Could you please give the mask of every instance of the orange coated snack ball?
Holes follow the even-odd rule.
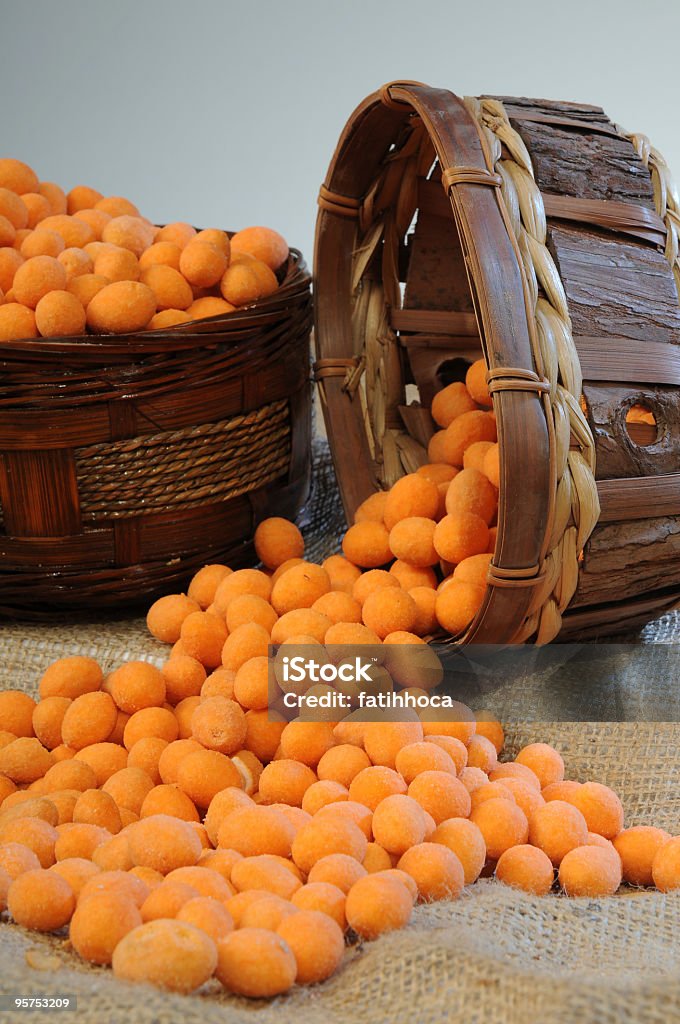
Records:
[[[207,676],[205,668],[197,659],[186,654],[172,655],[161,670],[166,684],[166,699],[170,704],[178,705],[187,698],[200,695]],[[178,737],[170,737],[169,742]]]
[[[409,744],[418,742],[423,739],[423,728],[420,722],[415,721],[367,723],[364,729],[364,747],[373,765],[379,765],[394,769],[396,762],[396,756],[403,747]]]
[[[348,789],[352,782],[360,772],[371,766],[370,759],[364,750],[351,744],[339,744],[328,749],[319,760],[317,766],[317,773],[320,780],[336,781]]]
[[[504,780],[508,778],[516,778],[539,791],[541,791],[541,784],[534,771],[525,765],[514,762],[498,763],[489,774],[489,781],[496,781]]]
[[[200,609],[205,610],[214,602],[217,589],[222,580],[231,575],[232,570],[222,564],[211,564],[205,566],[196,573],[192,579],[188,589],[188,597],[197,604]],[[192,610],[198,610],[195,606]]]
[[[227,269],[228,260],[224,252],[207,242],[196,239],[190,242],[181,253],[179,270],[189,283],[199,288],[208,288],[218,283]]]
[[[456,774],[460,774],[466,766],[467,762],[467,749],[464,742],[452,735],[437,735],[430,732],[429,727],[427,729],[424,724],[425,741],[429,743],[434,744],[442,749],[447,753],[454,765]],[[462,727],[465,723],[460,723]]]
[[[196,231],[193,226],[185,222],[173,222],[163,227],[157,234],[155,239],[156,243],[161,242],[171,242],[176,245],[182,250],[191,241],[196,237]]]
[[[431,842],[425,842],[412,847],[403,854],[398,863],[398,868],[412,877],[416,883],[419,896],[422,901],[430,901],[458,898],[465,884],[464,869],[459,859],[447,846]]]
[[[514,797],[516,803],[524,812],[529,820],[535,809],[541,806],[546,802],[539,791],[532,786],[518,778],[509,777],[502,780],[502,784],[506,790]]]
[[[217,793],[229,787],[242,785],[242,778],[237,767],[229,757],[214,750],[205,750],[190,754],[180,762],[178,773],[178,786],[198,807],[207,808]]]
[[[9,246],[14,244],[16,237],[16,231],[10,220],[6,217],[0,214],[0,246]]]
[[[623,879],[631,885],[644,886],[650,886],[654,884],[652,872],[652,867],[657,851],[672,838],[665,830],[648,826],[638,826],[622,830],[612,842],[621,859]]]
[[[668,892],[680,888],[680,837],[674,837],[659,846],[652,862],[652,875],[654,884],[661,892]]]
[[[82,958],[96,964],[110,964],[117,945],[128,933],[142,924],[142,918],[138,908],[130,897],[112,892],[103,891],[92,895],[77,906],[70,923],[69,938],[73,947]]]
[[[157,264],[149,267],[140,273],[140,282],[149,288],[155,297],[156,308],[160,311],[167,309],[187,310],[193,301],[193,294],[190,286],[181,274],[171,267]]]
[[[297,913],[286,916],[278,927],[277,932],[284,940],[292,951],[297,965],[296,981],[300,984],[314,984],[329,978],[340,965],[344,956],[344,944],[343,931],[337,922],[325,913],[310,909],[302,909]]]
[[[436,825],[450,818],[466,817],[470,814],[471,802],[470,795],[463,783],[448,771],[434,770],[426,770],[415,777],[409,786],[408,793],[434,820]]]
[[[326,883],[347,894],[357,880],[367,874],[366,870],[359,861],[349,855],[337,853],[326,855],[315,862],[308,875],[308,884]]]
[[[460,633],[469,625],[480,609],[485,597],[485,590],[474,585],[453,581],[443,590],[437,594],[435,609],[437,620],[442,628],[452,634]]]
[[[26,737],[19,737],[0,749],[0,774],[4,775],[16,784],[28,784],[42,778],[54,763],[53,755],[43,747],[38,739]]]
[[[82,889],[89,879],[100,872],[100,868],[89,860],[82,858],[69,858],[57,862],[48,869],[64,878],[72,888],[77,902]]]
[[[160,774],[158,768],[160,759],[168,743],[159,737],[145,737],[136,743],[130,750],[127,758],[127,766],[143,770],[152,780],[157,785],[160,781]],[[117,770],[126,765],[121,765]]]
[[[112,834],[118,833],[122,826],[119,810],[113,799],[109,794],[99,790],[87,790],[79,796],[74,808],[73,815],[74,823],[94,825],[105,829]]]
[[[489,858],[496,860],[510,847],[526,843],[529,837],[529,826],[525,813],[512,801],[500,798],[494,798],[483,803],[471,812],[471,821],[478,826],[483,835]]]
[[[419,474],[413,473],[405,476],[398,480],[389,491],[385,505],[383,517],[385,526],[391,531],[397,523],[406,518],[419,517],[427,519],[435,519],[439,504],[439,494],[437,486],[434,482]]]
[[[14,880],[9,888],[7,902],[10,915],[17,924],[30,929],[46,932],[54,931],[64,926],[70,920],[75,908],[75,898],[71,887],[66,880],[55,873],[45,870],[39,869],[26,872]]]
[[[272,761],[280,742],[280,738],[286,723],[283,718],[277,721],[272,716],[272,712],[265,710],[260,711],[250,710],[246,712],[247,729],[245,743],[245,748],[249,750],[263,762]]]
[[[407,784],[412,782],[416,777],[424,772],[433,771],[443,771],[456,776],[456,766],[445,750],[433,743],[423,741],[410,744],[404,747],[397,753],[395,763],[396,770],[401,774]]]
[[[447,514],[436,526],[433,536],[434,546],[439,556],[446,561],[455,564],[478,554],[484,553],[488,544],[488,528],[485,521],[477,514],[463,510],[463,511]]]
[[[307,875],[316,862],[326,856],[340,853],[352,857],[361,862],[366,852],[367,842],[365,835],[353,821],[333,815],[329,817],[318,817],[306,824],[297,832],[292,844],[292,860]]]
[[[572,850],[565,855],[560,864],[558,876],[559,883],[568,896],[597,897],[614,895],[621,883],[621,860],[615,852],[593,845],[586,845]]]
[[[156,311],[156,299],[153,291],[145,284],[135,281],[119,280],[101,289],[90,302],[87,309],[87,322],[89,327],[97,333],[125,334],[144,329]],[[100,272],[97,260],[97,274]]]
[[[33,311],[25,306],[15,302],[8,302],[0,305],[0,341],[9,341],[19,339],[38,337],[38,332]]]
[[[354,585],[361,576],[361,570],[350,562],[342,555],[337,554],[327,557],[322,564],[329,576],[332,591],[341,591],[350,595],[352,594]]]
[[[126,808],[139,815],[144,800],[150,791],[154,788],[153,781],[142,769],[135,767],[127,767],[117,772],[108,779],[102,788],[103,792],[108,794],[112,797],[119,808]]]
[[[345,592],[331,591],[318,599],[312,606],[312,610],[320,612],[334,624],[340,622],[361,622],[361,605],[350,594]]]
[[[466,449],[476,442],[485,441],[495,442],[497,438],[496,422],[488,412],[478,410],[464,413],[458,417],[443,431],[440,443],[441,451],[441,456],[440,460],[457,467],[463,467],[464,454]]]
[[[148,223],[141,218],[124,214],[112,217],[103,228],[101,235],[103,241],[131,251],[139,258],[146,249],[152,244],[154,231]]]
[[[16,737],[30,738],[34,736],[33,717],[37,707],[36,703],[28,694],[18,690],[5,690],[0,693],[0,728]]]
[[[375,765],[360,771],[352,781],[349,787],[349,800],[363,804],[373,811],[386,797],[394,795],[403,795],[407,793],[407,786],[401,775],[391,768],[380,765]],[[407,745],[408,739],[403,745]]]
[[[82,221],[90,227],[94,234],[96,241],[101,241],[102,233],[107,224],[112,220],[111,216],[104,211],[90,208],[86,208],[77,212],[74,216],[77,219]]]
[[[13,282],[13,290],[16,301],[35,310],[40,300],[51,291],[65,289],[67,281],[66,269],[53,257],[47,256],[37,256],[25,261],[16,271]]]
[[[217,964],[217,951],[215,943],[207,934],[190,924],[174,920],[157,920],[143,924],[129,932],[118,944],[113,954],[112,963],[115,976],[124,980],[136,982],[143,981],[174,992],[189,993],[199,987],[212,976]]]
[[[15,158],[0,158],[0,186],[19,195],[28,192],[36,191],[38,187],[38,179],[35,173],[29,165]]]
[[[588,832],[587,824],[581,812],[570,804],[560,800],[553,800],[537,808],[530,817],[529,841],[544,851],[555,866],[559,865],[566,854],[577,847],[587,844]]]
[[[358,880],[352,887],[347,896],[345,910],[349,926],[364,939],[373,939],[384,933],[405,927],[411,916],[413,905],[413,899],[407,887],[393,877],[377,874],[372,874]]]
[[[370,595],[377,591],[388,587],[393,588],[400,588],[400,583],[397,577],[385,570],[378,569],[374,569],[362,574],[353,587],[352,595],[357,602],[362,605]]]
[[[192,738],[175,740],[163,748],[158,761],[158,773],[163,783],[168,784],[176,783],[179,766],[184,757],[191,753],[197,752],[204,748]]]
[[[491,408],[493,404],[488,388],[487,381],[487,366],[484,359],[480,359],[471,364],[467,372],[465,384],[468,391],[474,401],[483,406]]]
[[[179,640],[182,624],[187,616],[194,611],[200,611],[201,607],[197,600],[192,596],[184,594],[169,594],[165,597],[161,597],[153,604],[146,614],[146,627],[151,634],[164,643],[174,643]]]
[[[85,694],[76,698],[66,710],[62,724],[62,741],[75,750],[107,740],[116,724],[116,706],[111,696],[102,691]]]
[[[391,566],[389,570],[388,575],[395,577],[398,581],[402,588],[408,591],[417,587],[426,587],[435,590],[438,582],[434,570],[429,566],[416,566],[410,565],[401,560],[397,559]]]
[[[489,773],[497,765],[497,753],[494,744],[484,736],[477,732],[470,740],[468,744],[468,766],[481,768],[484,772]]]
[[[471,884],[479,877],[486,859],[486,844],[481,831],[477,825],[466,818],[456,817],[447,820],[438,825],[430,840],[432,843],[444,845],[455,854],[463,867],[465,884]]]
[[[166,241],[157,241],[146,249],[139,257],[139,268],[143,271],[154,265],[162,265],[169,266],[178,271],[180,268],[180,259],[182,251],[178,245],[172,242]]]
[[[413,627],[413,632],[420,637],[428,636],[436,630],[437,622],[435,611],[436,605],[436,591],[428,586],[415,586],[407,592],[416,605],[416,617]]]
[[[219,611],[226,614],[230,601],[241,594],[255,594],[269,602],[272,590],[272,580],[263,571],[252,569],[244,569],[228,574],[220,583],[215,591],[214,602]]]
[[[85,693],[92,692],[100,688],[103,678],[101,669],[94,659],[82,656],[70,656],[58,660],[51,664],[41,678],[39,689],[41,699],[53,696],[59,696],[73,699]]]
[[[106,277],[110,283],[138,282],[140,277],[139,263],[136,256],[131,251],[103,243],[94,243],[99,247],[96,251],[88,249],[94,260],[94,271],[96,275]],[[112,295],[122,297],[136,294],[134,290],[117,289]],[[153,311],[147,319],[147,322],[156,310],[155,296],[151,289],[147,289],[153,300]]]
[[[187,312],[181,310],[168,308],[156,313],[149,322],[147,329],[151,331],[169,328],[189,322],[191,318]]]
[[[264,656],[248,659],[237,671],[234,686],[234,692],[235,700],[244,708],[258,710],[267,709],[270,693],[269,670],[269,659]],[[217,700],[221,698],[213,698]]]
[[[228,631],[226,625],[222,620],[207,612],[196,611],[189,614],[184,620],[181,627],[180,635],[185,653],[199,661],[207,668],[214,669],[221,665],[222,649],[228,636]]]
[[[260,779],[259,792],[264,803],[286,803],[300,808],[306,791],[317,779],[315,773],[307,766],[288,758],[270,762],[265,768]]]
[[[298,646],[308,644],[321,644],[333,623],[329,617],[311,608],[302,608],[293,610],[282,615],[272,629],[271,636],[271,644],[294,644]],[[320,656],[323,652],[318,652]]]
[[[381,639],[396,631],[410,631],[416,622],[417,608],[412,597],[400,587],[398,588],[386,588],[374,592],[363,602],[362,613],[364,624],[370,629]]]
[[[24,260],[19,252],[10,247],[2,247],[0,250],[0,289],[6,293],[11,289],[16,270],[23,264]]]
[[[552,783],[562,781],[564,777],[564,763],[559,752],[549,745],[544,743],[534,743],[522,748],[515,759],[517,763],[524,765],[532,770],[538,778],[542,789]]]
[[[82,210],[91,209],[100,201],[104,198],[102,194],[89,186],[79,185],[71,189],[66,195],[67,205],[67,211],[69,215],[73,215]]]
[[[239,891],[245,891],[250,889],[261,890],[273,893],[284,899],[290,899],[296,890],[301,887],[301,881],[299,873],[295,873],[294,866],[284,859],[269,855],[261,855],[254,857],[243,858],[236,862],[232,870],[231,883]]]
[[[204,932],[217,942],[228,935],[233,929],[234,925],[233,919],[227,909],[214,898],[198,897],[190,900],[184,904],[176,916],[176,920],[190,924]]]
[[[197,834],[188,823],[167,815],[159,814],[142,819],[131,826],[128,834],[131,854],[134,864],[151,868],[165,874],[179,867],[196,865],[201,853],[201,844]]]
[[[467,513],[478,516],[488,525],[492,520],[497,511],[497,493],[495,489],[485,476],[475,468],[468,468],[462,470],[449,485],[446,496],[446,507],[447,513],[457,516],[463,513]]]
[[[166,684],[161,671],[149,663],[141,661],[131,661],[118,668],[109,678],[109,691],[118,708],[124,712],[131,715],[144,708],[162,706],[166,695]]]
[[[384,798],[375,809],[372,824],[375,841],[392,854],[401,855],[412,846],[423,842],[426,831],[426,821],[424,811],[418,802],[409,796],[397,794]]]
[[[335,745],[332,723],[323,722],[290,722],[285,728],[281,736],[281,753],[283,757],[291,759],[307,765],[312,768],[316,768],[323,755]]]
[[[175,715],[166,708],[153,707],[144,709],[131,715],[124,728],[123,742],[125,747],[129,750],[141,739],[148,737],[160,737],[169,744],[178,738],[178,724]]]
[[[487,451],[497,446],[493,442],[485,441],[480,441],[472,444],[465,450],[463,458],[463,469],[472,468],[484,474],[484,461]]]
[[[369,569],[376,568],[390,561],[392,557],[389,541],[389,532],[383,524],[372,520],[366,520],[357,523],[349,528],[344,537],[342,543],[343,552],[347,559],[354,564]]]
[[[146,818],[160,814],[173,816],[188,822],[199,822],[199,815],[194,803],[177,785],[159,784],[149,791],[140,810],[140,818]],[[139,741],[143,743],[148,741]]]
[[[608,787],[596,782],[586,782],[567,798],[567,802],[571,803],[580,810],[586,821],[589,830],[603,836],[608,839],[614,839],[623,828],[624,814],[621,802],[616,793]]]
[[[27,260],[37,256],[50,256],[56,258],[64,251],[65,245],[61,236],[53,231],[42,228],[30,233],[22,242],[20,251],[23,258]]]
[[[243,594],[233,599],[228,606],[226,617],[226,625],[230,633],[236,630],[239,626],[253,622],[259,624],[270,633],[278,619],[277,614],[269,603],[259,596],[250,594]]]
[[[247,732],[247,725],[244,712],[236,701],[217,696],[203,701],[194,711],[191,721],[192,737],[205,747],[226,754],[234,753],[243,747]]]
[[[326,882],[313,882],[302,886],[292,897],[292,904],[300,910],[313,910],[327,915],[333,919],[344,932],[346,926],[345,907],[345,892],[336,885]]]
[[[108,892],[131,899],[140,908],[148,896],[150,891],[149,886],[132,872],[114,871],[101,871],[88,880],[82,888],[79,899],[79,903],[83,903],[94,895],[103,892]]]
[[[0,842],[0,869],[8,875],[13,880],[26,872],[40,869],[41,865],[37,856],[33,850],[22,843],[16,842]]]
[[[496,879],[510,886],[535,895],[545,895],[550,891],[554,878],[554,869],[552,863],[548,857],[541,849],[527,844],[521,844],[507,849],[498,860],[495,871]]]
[[[158,886],[153,889],[142,904],[140,909],[143,922],[168,918],[175,918],[183,906],[191,900],[199,896],[198,890],[190,885],[177,881],[173,882],[166,879]]]
[[[282,813],[271,807],[253,805],[235,809],[224,820],[219,830],[218,841],[220,847],[233,850],[246,857],[268,854],[289,858],[295,829]]]
[[[67,282],[85,274],[93,272],[93,262],[89,255],[83,250],[76,248],[69,248],[62,251],[57,258],[65,269],[67,274]]]
[[[29,217],[29,212],[22,198],[11,190],[0,186],[0,213],[10,224],[15,230],[21,230],[27,228]]]
[[[271,603],[278,614],[282,615],[295,609],[311,608],[317,599],[330,591],[330,578],[322,567],[309,562],[303,561],[285,572],[274,584],[271,595]]]
[[[488,570],[491,560],[491,552],[486,552],[467,557],[457,564],[454,570],[452,580],[458,582],[466,583],[481,587],[486,587],[487,581]]]
[[[36,325],[39,332],[43,337],[71,336],[83,334],[85,330],[86,318],[85,311],[80,301],[68,291],[55,290],[49,293],[39,300],[35,310]]]
[[[298,970],[295,957],[289,946],[280,935],[262,928],[245,927],[228,935],[217,944],[218,958],[216,976],[227,990],[239,995],[255,998],[270,998],[285,992],[294,984]]]
[[[106,830],[96,825],[84,824],[74,824],[60,834],[55,844],[54,850],[57,861],[75,858],[82,858],[90,860],[98,846],[108,841],[110,837]]]
[[[277,270],[288,258],[288,246],[285,240],[278,232],[266,227],[255,226],[243,229],[232,236],[231,241],[232,254],[245,253],[264,263],[273,271]]]
[[[461,414],[477,409],[477,405],[468,391],[464,383],[460,382],[453,382],[435,394],[430,410],[434,420],[440,427],[445,428]]]
[[[494,487],[498,489],[500,485],[500,451],[497,443],[490,446],[485,454],[482,469],[483,473]]]
[[[401,519],[391,530],[389,536],[389,542],[392,553],[398,559],[411,566],[422,567],[432,566],[438,562],[439,558],[433,542],[436,523],[431,519],[414,516]]]

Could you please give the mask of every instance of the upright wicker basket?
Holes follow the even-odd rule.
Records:
[[[643,135],[626,136],[598,107],[527,99],[465,98],[417,83],[396,82],[368,97],[355,111],[342,134],[319,197],[315,273],[317,374],[347,518],[364,498],[426,461],[425,445],[434,428],[428,409],[434,392],[450,381],[463,378],[467,366],[483,352],[498,425],[501,463],[497,543],[482,609],[458,642],[538,641],[627,630],[674,604],[680,595],[680,330],[678,237],[680,204],[665,163]],[[642,405],[657,426],[630,427],[627,414]],[[409,402],[410,383],[418,386],[420,402]]]
[[[282,284],[272,296],[240,311],[167,330],[128,336],[95,336],[0,343],[0,612],[6,614],[41,613],[56,609],[126,606],[185,584],[192,572],[207,562],[243,563],[252,558],[252,537],[257,520],[274,513],[293,518],[308,494],[310,476],[311,393],[309,359],[311,316],[310,276],[299,252],[293,250],[280,275]]]

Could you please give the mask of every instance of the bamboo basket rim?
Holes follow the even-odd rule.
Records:
[[[114,357],[127,357],[124,361],[159,353],[180,352],[215,343],[214,335],[242,330],[249,331],[269,320],[273,322],[293,301],[306,293],[311,283],[312,277],[300,250],[290,246],[289,252],[278,290],[271,295],[232,312],[212,317],[195,320],[169,328],[125,334],[91,334],[54,338],[32,338],[0,342],[0,362],[40,362],[43,357],[80,355],[89,362],[94,355],[109,360]]]
[[[580,555],[599,517],[593,435],[580,407],[581,371],[560,276],[546,244],[546,212],[530,159],[500,100],[485,97],[461,100],[452,93],[414,83],[392,82],[366,98],[349,117],[319,195],[315,250],[315,331],[320,370],[317,375],[332,446],[344,443],[346,434],[353,446],[353,471],[335,460],[349,522],[355,506],[374,489],[391,485],[387,462],[400,464],[396,475],[416,469],[420,458],[395,415],[394,381],[397,341],[383,310],[400,308],[395,254],[381,255],[379,246],[405,234],[417,209],[416,180],[438,158],[467,265],[480,341],[494,395],[503,465],[508,438],[498,352],[490,353],[484,322],[491,296],[475,294],[474,229],[461,213],[460,194],[481,184],[495,188],[477,188],[477,196],[494,192],[521,278],[532,362],[521,367],[533,375],[534,400],[544,414],[547,433],[544,447],[550,480],[538,556],[532,566],[507,560],[497,544],[483,604],[474,621],[454,642],[495,642],[479,626],[492,602],[513,592],[524,613],[514,619],[513,641],[549,642],[560,631],[561,617],[578,585]],[[666,254],[678,281],[678,201],[664,162],[644,137],[616,132],[631,141],[652,177],[657,215],[665,222],[668,235]],[[464,153],[466,124],[461,105],[478,133],[483,160],[470,167],[451,157],[460,142]],[[409,122],[422,125],[430,143],[431,160],[415,138],[404,137]],[[346,302],[352,305],[351,324],[345,323],[338,293],[342,290]],[[499,522],[504,515],[508,481],[502,471]],[[371,393],[363,393],[358,383],[372,373]],[[367,324],[379,342],[367,352]],[[529,494],[521,501],[524,509],[539,506]],[[334,421],[345,429],[343,436],[335,436]],[[324,262],[332,263],[334,278],[325,272]],[[367,139],[370,120],[374,137]],[[336,256],[332,246],[346,250]]]

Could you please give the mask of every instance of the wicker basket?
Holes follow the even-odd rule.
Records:
[[[626,631],[674,604],[680,595],[680,329],[677,195],[664,161],[643,136],[627,136],[598,107],[512,98],[465,99],[418,83],[398,82],[369,96],[352,115],[341,137],[319,197],[315,281],[317,372],[347,519],[365,497],[426,461],[425,445],[434,428],[428,411],[433,394],[450,380],[463,379],[468,364],[484,352],[502,455],[497,543],[482,609],[459,641],[502,643]],[[631,407],[643,405],[655,426],[627,424]],[[409,385],[416,383],[421,402],[410,401]]]
[[[310,276],[300,254],[293,249],[276,294],[244,310],[168,330],[133,335],[8,342],[0,345],[0,606],[4,615],[131,604],[184,585],[192,572],[207,562],[243,563],[252,558],[251,540],[256,522],[271,513],[294,517],[307,495],[310,477],[310,407],[309,337],[311,324]]]

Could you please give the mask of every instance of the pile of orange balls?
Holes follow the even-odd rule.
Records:
[[[275,997],[296,985],[317,985],[342,968],[346,945],[408,926],[415,903],[455,900],[482,875],[538,897],[558,888],[571,897],[611,897],[622,884],[680,889],[680,840],[653,826],[626,827],[619,796],[604,784],[566,780],[563,759],[552,746],[537,741],[503,762],[504,729],[490,715],[468,713],[455,722],[435,712],[403,712],[403,721],[362,721],[350,714],[341,721],[287,720],[272,707],[268,644],[343,645],[367,639],[382,646],[382,686],[398,677],[403,644],[423,643],[416,634],[397,629],[375,595],[408,594],[394,574],[390,584],[337,554],[320,566],[304,561],[303,539],[294,524],[276,518],[260,524],[254,540],[263,568],[235,570],[211,564],[198,571],[186,593],[159,598],[147,613],[150,632],[173,648],[161,668],[143,661],[128,661],[106,676],[89,656],[64,657],[50,666],[40,681],[38,703],[21,691],[0,692],[0,905],[17,925],[44,932],[67,931],[71,949],[88,963],[111,966],[116,977],[189,994],[214,977],[229,992],[255,998]]]
[[[121,196],[105,196],[92,187],[78,185],[66,193],[56,184],[40,181],[31,167],[15,158],[0,158],[0,341],[46,337],[70,337],[85,334],[122,334],[169,328],[200,319],[224,315],[271,295],[280,286],[276,273],[287,262],[289,249],[281,235],[267,227],[249,227],[231,237],[214,227],[198,232],[189,223],[175,222],[159,229],[143,216],[133,202]]]

